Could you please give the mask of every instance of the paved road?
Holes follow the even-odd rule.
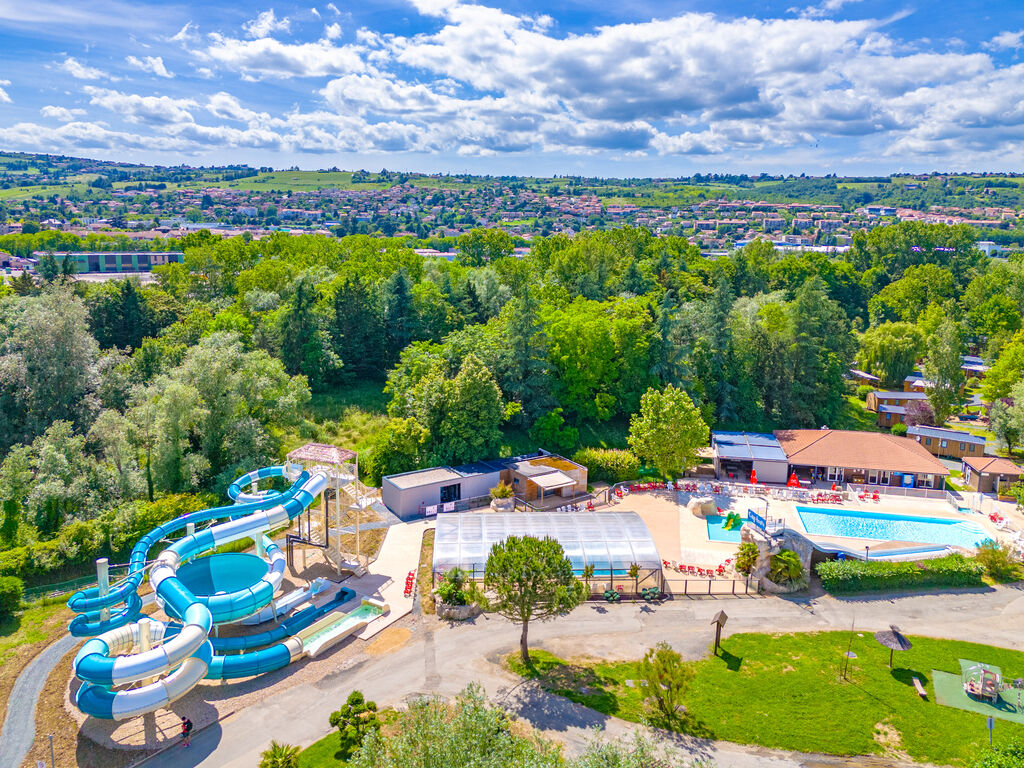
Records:
[[[196,735],[191,750],[175,748],[146,762],[148,768],[183,768],[188,767],[251,768],[271,738],[305,746],[328,733],[328,714],[339,707],[349,692],[356,687],[383,706],[396,705],[422,694],[454,695],[471,682],[481,682],[489,695],[566,746],[568,752],[576,753],[591,735],[592,726],[603,726],[612,734],[628,733],[637,726],[604,716],[524,684],[498,668],[497,660],[517,648],[518,632],[504,620],[484,616],[471,623],[449,627],[423,618],[423,627],[404,648],[383,657],[365,657],[356,666],[334,672],[315,683],[297,685],[243,711]],[[874,631],[895,622],[909,633],[1017,647],[1024,627],[1024,590],[1005,587],[946,594],[838,599],[828,596],[797,599],[753,598],[677,601],[655,607],[644,605],[586,605],[563,619],[531,628],[531,645],[565,656],[588,655],[610,658],[635,658],[654,643],[665,640],[689,658],[705,654],[710,637],[709,621],[722,608],[729,614],[728,631],[799,631],[856,628]],[[812,766],[897,765],[890,761],[848,760],[817,755],[804,755],[673,736],[674,743],[690,755],[712,757],[720,768],[808,768]]]
[[[35,714],[37,701],[51,671],[80,639],[67,635],[50,645],[34,658],[16,680],[9,699],[6,716],[0,736],[0,766],[20,766],[31,748],[35,737]]]

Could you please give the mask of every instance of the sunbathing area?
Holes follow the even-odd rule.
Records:
[[[715,579],[736,579],[732,565],[745,523],[765,528],[769,533],[787,530],[806,537],[817,550],[830,555],[862,559],[926,559],[957,551],[970,552],[988,538],[1024,550],[1024,520],[1010,505],[999,505],[986,513],[961,506],[963,498],[915,498],[875,491],[859,492],[838,488],[810,489],[799,487],[682,479],[675,482],[627,484],[611,490],[609,503],[638,512],[656,540],[668,578],[681,575],[694,578]]]

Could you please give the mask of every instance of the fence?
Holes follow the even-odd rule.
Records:
[[[513,509],[518,511],[531,512],[587,511],[595,506],[608,503],[600,500],[591,493],[578,495],[566,500],[564,504],[551,506],[539,506],[515,495]]]
[[[938,489],[908,488],[897,486],[864,485],[846,484],[847,491],[854,494],[866,493],[911,498],[946,500],[947,491]]]
[[[97,579],[95,575],[91,575],[54,584],[25,587],[23,600],[30,602],[46,597],[52,597],[77,591],[84,588],[97,585]],[[128,565],[110,566],[109,571],[111,585],[128,574]]]
[[[664,580],[664,591],[670,595],[687,597],[722,596],[746,596],[759,594],[758,584],[749,578],[741,579],[704,579],[684,578],[678,579],[667,576]]]
[[[641,567],[636,577],[631,576],[628,569],[603,569],[594,573],[589,579],[584,577],[581,571],[576,571],[575,576],[586,583],[590,591],[590,599],[600,599],[605,591],[610,589],[618,591],[625,597],[639,597],[645,588],[656,588],[665,592],[663,571],[660,567],[656,568]],[[460,569],[473,581],[482,582],[486,569],[475,566]],[[444,577],[444,571],[435,571],[431,574],[433,587]]]
[[[462,512],[489,506],[491,499],[490,495],[486,495],[450,502],[442,503],[435,505],[421,505],[419,512],[420,516],[432,516],[439,513]]]

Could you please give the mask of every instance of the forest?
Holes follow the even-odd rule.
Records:
[[[961,407],[960,354],[977,353],[994,364],[982,391],[1010,448],[1024,422],[1012,396],[1024,370],[1024,264],[991,260],[976,250],[971,227],[903,223],[858,234],[852,249],[838,258],[811,252],[778,252],[763,240],[711,261],[683,237],[657,237],[640,228],[536,238],[527,256],[516,258],[502,237],[464,236],[456,261],[425,260],[397,238],[274,235],[262,240],[189,235],[183,263],[155,267],[156,283],[73,281],[52,268],[41,284],[21,277],[0,287],[0,573],[43,583],[77,572],[100,553],[116,558],[141,532],[181,512],[209,505],[239,473],[282,460],[285,450],[308,439],[331,439],[323,421],[331,403],[369,401],[358,447],[366,481],[417,467],[467,462],[539,445],[571,455],[579,449],[626,449],[625,426],[649,390],[684,389],[709,427],[766,430],[779,427],[870,427],[845,375],[857,363],[896,389],[921,360],[937,424]]]

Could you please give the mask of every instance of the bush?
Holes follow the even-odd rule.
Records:
[[[20,608],[24,590],[23,583],[18,577],[11,576],[0,577],[0,619],[9,617]]]
[[[503,481],[494,487],[490,489],[490,495],[492,499],[502,499],[511,498],[513,495],[513,488],[508,484]]]
[[[529,436],[533,442],[545,448],[554,448],[560,451],[569,451],[578,443],[578,430],[574,427],[566,426],[562,408],[556,408],[551,411],[538,417],[529,431]]]
[[[866,401],[867,396],[870,392],[874,391],[874,387],[866,384],[862,384],[857,387],[856,391],[856,395],[858,399],[862,401]]]
[[[941,558],[912,562],[901,562],[849,560],[834,560],[818,563],[816,570],[824,588],[830,592],[841,593],[878,590],[914,589],[929,587],[958,587],[981,586],[985,567],[980,563],[957,554],[953,554]]]
[[[770,558],[770,578],[775,584],[783,585],[799,581],[803,574],[803,567],[800,557],[795,551],[788,549],[783,549]]]
[[[639,677],[646,682],[647,697],[644,701],[652,713],[669,723],[676,721],[683,706],[683,697],[688,686],[695,676],[694,668],[684,662],[680,654],[663,642],[648,650],[638,666]]]
[[[967,389],[973,390],[978,389],[981,385],[981,381],[976,377],[971,377],[966,380],[965,385]]]
[[[906,436],[908,428],[906,424],[900,423],[895,423],[891,428],[891,434],[895,436]]]
[[[626,450],[594,448],[582,448],[573,457],[574,461],[588,468],[588,480],[593,481],[602,481],[614,483],[637,479],[640,471],[640,462],[637,456],[630,451]]]
[[[970,768],[1018,768],[1024,764],[1024,741],[1015,738],[1013,741],[988,748],[972,762]]]
[[[986,540],[978,548],[975,560],[983,565],[991,577],[998,581],[1009,581],[1014,579],[1017,574],[1018,562],[1011,549],[991,540]]]
[[[340,744],[339,751],[343,760],[347,760],[358,750],[367,734],[378,731],[380,724],[377,714],[377,706],[375,702],[366,700],[361,691],[353,690],[349,695],[345,704],[341,709],[332,713],[329,718],[330,725],[338,729],[340,738]]]
[[[460,606],[469,604],[473,597],[472,584],[468,582],[466,571],[458,568],[453,568],[445,574],[441,584],[437,587],[436,592],[437,597],[440,601],[449,605]]]
[[[752,542],[743,542],[738,548],[735,560],[735,566],[737,571],[746,575],[750,574],[756,564],[758,556],[758,548],[756,544]]]

